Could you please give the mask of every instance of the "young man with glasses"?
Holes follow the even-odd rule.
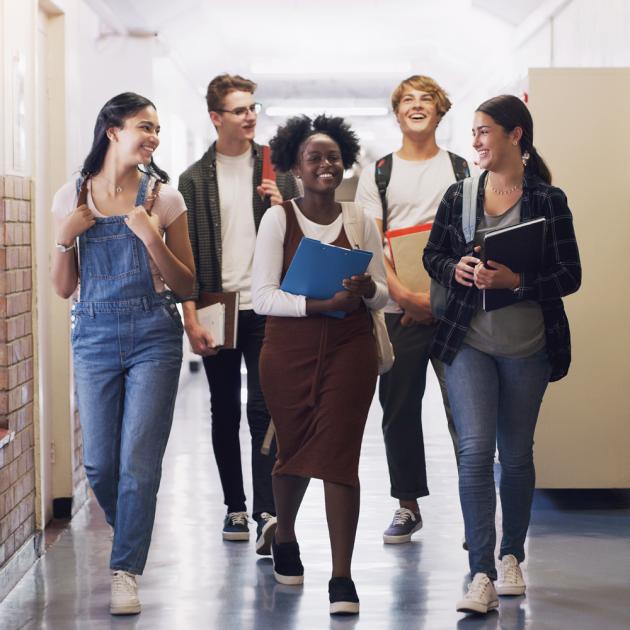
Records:
[[[264,334],[265,318],[254,313],[251,300],[251,272],[257,229],[266,208],[298,195],[298,188],[292,176],[278,173],[276,181],[263,178],[263,148],[254,141],[257,117],[261,107],[254,99],[256,84],[237,75],[224,74],[216,77],[209,83],[206,97],[209,114],[218,138],[200,160],[191,165],[180,177],[179,187],[187,206],[190,238],[196,265],[197,281],[194,293],[183,304],[185,329],[194,353],[201,355],[210,389],[213,446],[227,509],[223,527],[223,540],[236,541],[249,540],[248,518],[244,494],[239,435],[241,412],[241,359],[244,358],[247,369],[247,413],[252,445],[253,517],[257,524],[256,553],[268,556],[276,522],[270,472],[275,462],[275,451],[263,456],[260,450],[270,419],[259,384],[258,360]],[[201,292],[222,292],[238,292],[240,296],[237,348],[233,349],[217,349],[209,332],[198,321],[195,302]]]
[[[406,543],[423,525],[417,498],[429,495],[422,425],[422,401],[425,389],[430,347],[436,326],[431,312],[428,293],[414,293],[401,283],[389,258],[389,249],[384,247],[390,300],[385,309],[386,323],[396,358],[392,369],[380,377],[379,396],[383,411],[382,424],[391,485],[390,494],[400,502],[390,525],[383,534],[384,543]],[[402,134],[402,148],[366,167],[361,173],[355,198],[374,219],[382,232],[391,229],[408,228],[432,222],[444,193],[452,183],[469,175],[467,163],[464,159],[439,147],[436,141],[436,128],[452,105],[445,91],[430,77],[414,75],[401,82],[392,93],[392,108]],[[457,439],[446,394],[443,365],[435,360],[431,360],[440,383],[449,428],[457,457]]]

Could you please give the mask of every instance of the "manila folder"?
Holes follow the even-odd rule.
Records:
[[[422,258],[424,250],[429,238],[431,226],[421,225],[414,228],[406,228],[398,230],[388,230],[387,236],[394,266],[397,276],[405,287],[414,292],[429,292],[430,286],[430,278],[423,266]]]

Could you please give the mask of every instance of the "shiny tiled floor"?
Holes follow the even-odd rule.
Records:
[[[464,617],[453,609],[468,578],[466,553],[460,548],[463,528],[458,502],[455,464],[433,379],[428,392],[426,430],[432,495],[421,502],[425,526],[409,545],[387,546],[381,543],[381,533],[391,516],[395,503],[389,498],[378,405],[372,407],[364,443],[361,468],[363,498],[353,573],[362,602],[359,618],[331,619],[328,614],[326,590],[330,564],[321,482],[311,482],[297,526],[307,575],[304,587],[288,587],[275,584],[270,560],[255,555],[253,540],[248,543],[223,543],[220,536],[223,506],[211,450],[206,388],[203,373],[186,376],[180,390],[173,435],[168,447],[153,543],[147,568],[140,582],[144,611],[139,617],[113,618],[108,615],[109,579],[108,575],[109,531],[93,500],[74,519],[71,526],[0,606],[0,628],[86,629],[117,628],[195,630],[199,628],[305,630],[365,628],[371,630],[476,628],[531,629],[613,630],[630,628],[630,509],[575,509],[557,505],[544,494],[537,497],[527,549],[528,596],[502,600],[499,612],[483,617]],[[246,425],[241,432],[246,443]]]

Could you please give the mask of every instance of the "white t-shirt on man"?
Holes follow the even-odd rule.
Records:
[[[406,161],[394,153],[391,176],[386,194],[388,210],[387,219],[387,230],[411,227],[433,221],[442,198],[448,187],[456,181],[448,151],[440,149],[436,156],[428,160],[420,161]],[[375,162],[364,168],[360,176],[355,198],[356,203],[362,206],[368,216],[382,220],[382,205],[375,179]],[[395,313],[403,312],[391,297],[384,311]],[[389,250],[384,241],[384,254],[389,257]]]
[[[222,287],[225,292],[238,291],[240,294],[240,310],[252,309],[251,288],[251,278],[254,253],[256,242],[256,233],[253,209],[253,193],[252,188],[254,165],[254,158],[250,149],[239,156],[227,156],[217,152],[216,157],[217,178],[220,204],[222,256]]]

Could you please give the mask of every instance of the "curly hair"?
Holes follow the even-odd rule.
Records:
[[[323,134],[331,138],[340,148],[343,165],[346,170],[356,162],[360,149],[359,139],[342,117],[327,116],[323,114],[312,119],[305,115],[289,118],[284,125],[279,127],[275,135],[269,142],[272,163],[277,170],[284,172],[290,171],[299,161],[299,151],[309,137],[318,134]]]
[[[394,90],[391,97],[392,111],[397,112],[401,100],[404,94],[406,89],[413,89],[426,92],[432,95],[437,107],[438,114],[442,117],[450,110],[452,104],[447,94],[439,84],[433,78],[423,75],[412,75],[401,82]]]

